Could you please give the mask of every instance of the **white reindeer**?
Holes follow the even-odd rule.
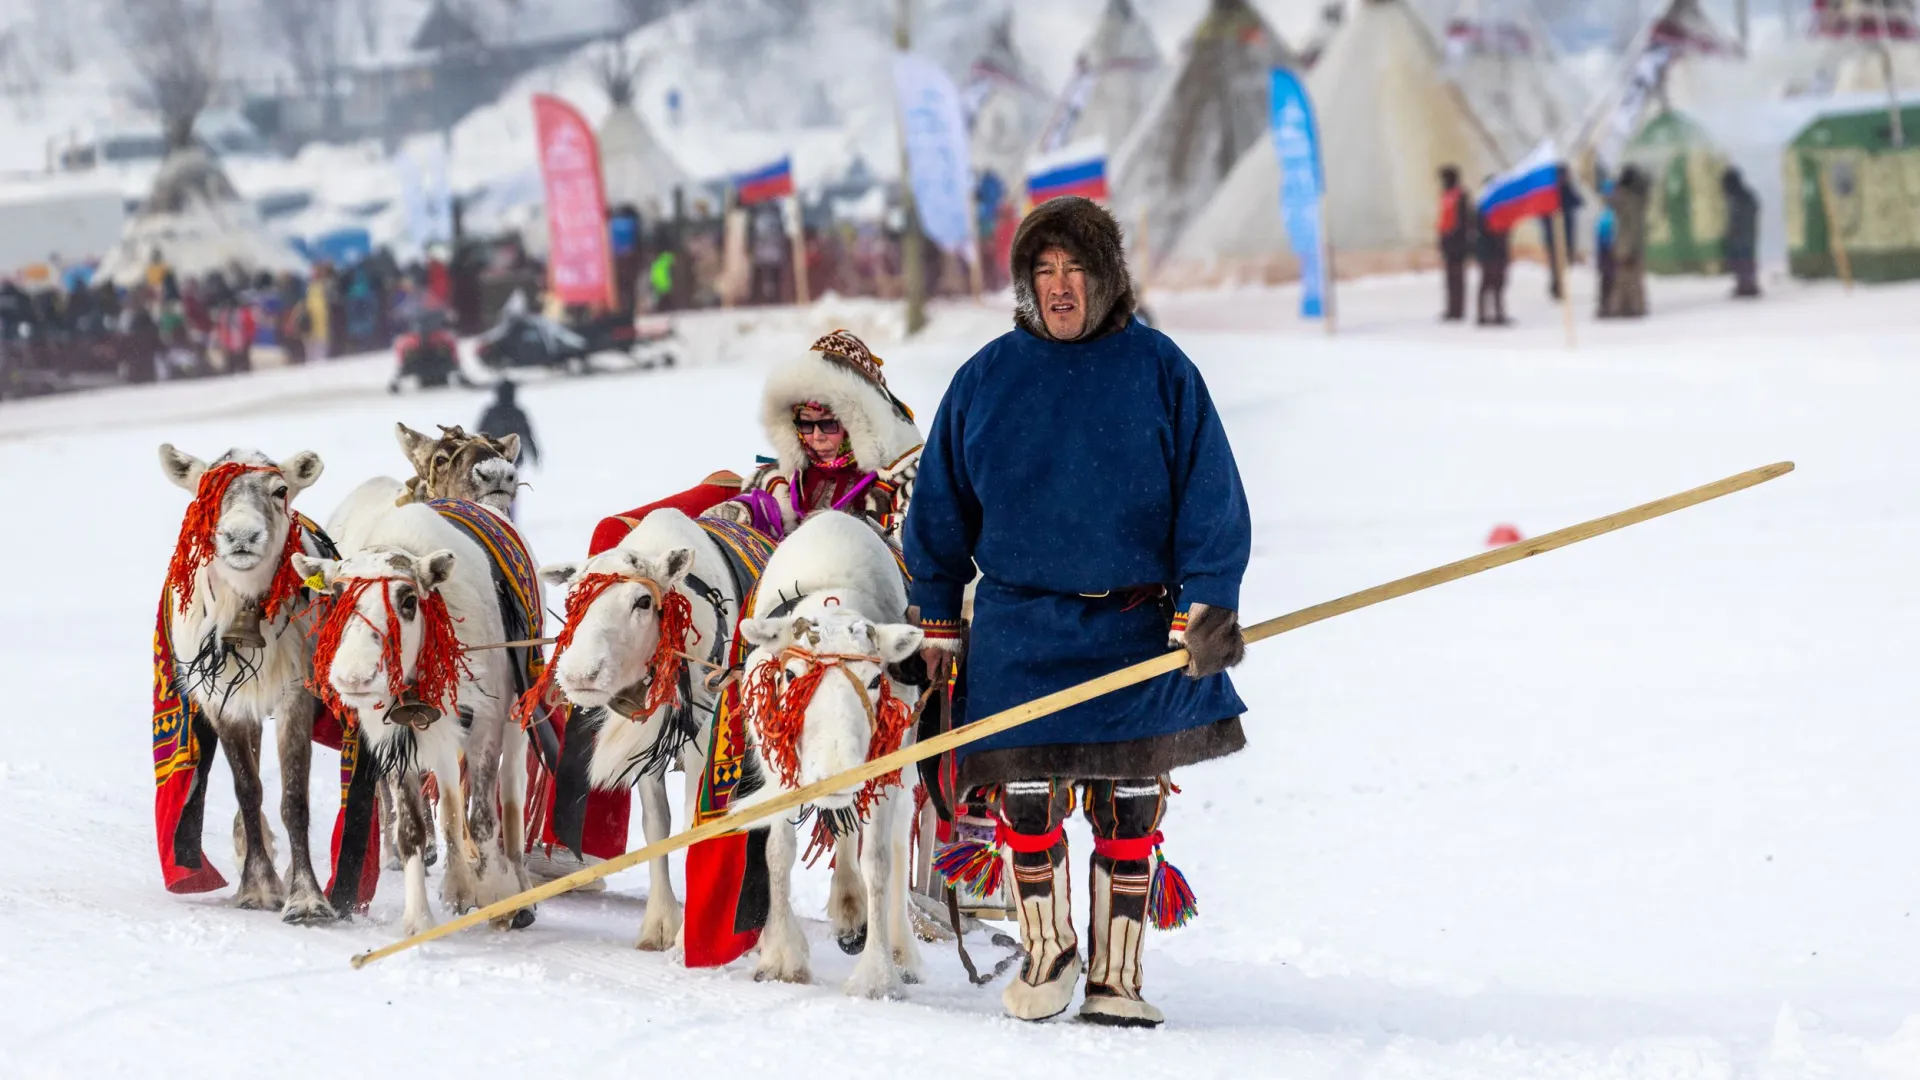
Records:
[[[418,790],[423,769],[433,771],[438,782],[446,857],[442,899],[455,913],[496,902],[528,887],[522,859],[526,734],[508,719],[513,697],[508,655],[504,650],[466,651],[467,646],[501,641],[503,621],[486,551],[437,513],[424,505],[392,506],[399,482],[382,478],[363,484],[334,517],[359,542],[339,559],[296,558],[302,577],[319,577],[338,597],[315,661],[342,704],[356,715],[364,745],[406,790]],[[433,925],[426,895],[424,853],[426,827],[412,799],[394,799],[407,886],[403,931],[413,935]],[[435,699],[421,680],[433,677],[436,645],[450,638],[458,644],[444,650],[464,660],[445,698]],[[463,808],[460,761],[465,754],[471,793]],[[530,924],[532,911],[522,911],[511,920],[516,927]],[[389,645],[394,623],[398,630],[398,646]],[[336,642],[328,652],[329,631]]]
[[[185,568],[192,574],[184,609],[174,595],[168,609],[176,678],[193,705],[212,723],[231,769],[239,806],[234,829],[236,858],[242,862],[242,877],[234,902],[243,909],[279,910],[288,923],[326,923],[338,917],[315,876],[310,856],[308,783],[316,702],[307,689],[312,649],[304,617],[312,601],[304,593],[281,600],[270,618],[262,613],[284,568],[284,553],[294,521],[290,501],[319,478],[324,467],[318,455],[306,451],[277,464],[256,450],[232,449],[210,464],[163,443],[158,455],[166,478],[200,498],[203,478],[221,482],[234,473],[217,505],[204,507],[212,555],[203,566]],[[271,833],[263,818],[259,760],[263,721],[270,715],[277,717],[282,784],[281,816],[292,848],[288,884],[284,888],[272,862]]]
[[[650,514],[615,547],[583,563],[559,563],[541,569],[542,580],[569,588],[567,644],[551,666],[555,680],[571,705],[591,711],[595,743],[589,766],[589,783],[602,790],[632,783],[639,789],[646,842],[663,840],[672,829],[665,774],[672,763],[697,778],[709,741],[714,691],[707,686],[708,669],[671,654],[676,651],[710,662],[721,661],[740,614],[741,590],[718,543],[706,530],[678,510],[660,509]],[[651,861],[646,911],[637,948],[660,952],[678,944],[683,909],[673,889],[666,857]],[[662,638],[662,613],[667,604],[680,607],[686,629],[669,641]],[[655,672],[672,669],[686,674],[670,687],[655,687]],[[698,784],[689,782],[686,818],[690,821]]]
[[[755,648],[746,661],[750,773],[761,786],[733,803],[735,811],[865,763],[878,744],[907,742],[915,689],[892,680],[889,667],[917,653],[923,632],[905,622],[907,600],[901,574],[889,548],[867,524],[843,514],[823,511],[810,517],[774,552],[763,575],[752,618],[741,623],[741,633]],[[897,997],[903,982],[919,982],[922,965],[908,919],[907,871],[914,771],[909,767],[895,784],[842,791],[814,801],[839,839],[837,869],[848,867],[856,843],[867,930],[859,962],[845,989],[852,996]],[[776,823],[767,842],[771,902],[755,978],[809,982],[809,947],[791,907],[791,879],[798,839],[793,829]],[[892,724],[892,738],[876,736]]]

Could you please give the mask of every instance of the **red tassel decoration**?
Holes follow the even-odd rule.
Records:
[[[1175,867],[1167,861],[1156,843],[1154,851],[1155,865],[1151,875],[1147,900],[1147,914],[1157,930],[1172,930],[1184,926],[1198,914],[1197,899],[1185,876]]]
[[[986,897],[998,893],[1004,869],[1004,861],[997,846],[974,840],[966,840],[947,846],[934,859],[933,868],[950,883],[976,896]]]

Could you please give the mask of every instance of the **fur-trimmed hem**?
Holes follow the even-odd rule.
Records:
[[[1113,743],[1057,744],[986,751],[964,757],[960,769],[961,790],[1015,780],[1046,778],[1091,779],[1119,779],[1163,775],[1175,769],[1234,754],[1245,747],[1246,741],[1240,717],[1234,717],[1211,724],[1156,737]]]

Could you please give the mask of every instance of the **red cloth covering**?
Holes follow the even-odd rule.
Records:
[[[212,726],[176,688],[168,608],[171,592],[163,589],[154,638],[153,661],[154,714],[152,732],[156,782],[155,813],[158,854],[167,890],[177,894],[203,893],[223,888],[229,883],[205,856],[201,841],[207,774],[202,756],[212,753],[217,743]],[[315,722],[313,741],[341,751],[340,770],[341,802],[332,835],[332,865],[339,868],[348,817],[348,798],[358,760],[358,740],[356,732],[345,731],[331,713],[322,708]],[[356,811],[367,819],[363,849],[358,852],[360,871],[355,907],[363,911],[375,895],[380,867],[378,819],[371,804],[371,774],[361,780],[363,790]],[[333,897],[333,881],[327,884],[327,894]]]
[[[590,558],[617,546],[640,520],[656,509],[673,508],[695,518],[741,492],[744,482],[734,474],[722,472],[710,475],[702,484],[659,500],[601,520],[592,534],[588,554]],[[582,839],[582,853],[605,860],[627,852],[631,809],[631,790],[623,788],[611,791],[593,790],[588,796]],[[541,843],[554,847],[560,844],[553,831],[553,821],[550,811],[545,817],[537,834]],[[550,809],[556,796],[555,778],[548,776],[545,803]],[[556,725],[564,750],[564,724]]]

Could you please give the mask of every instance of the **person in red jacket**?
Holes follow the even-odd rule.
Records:
[[[220,316],[219,331],[219,344],[226,358],[228,373],[251,372],[251,350],[256,336],[257,326],[251,305],[241,298]]]
[[[1437,226],[1439,249],[1444,266],[1446,307],[1443,316],[1443,321],[1460,321],[1464,320],[1466,301],[1466,265],[1473,252],[1475,212],[1472,201],[1460,184],[1460,174],[1455,166],[1444,166],[1439,174],[1442,185]]]

